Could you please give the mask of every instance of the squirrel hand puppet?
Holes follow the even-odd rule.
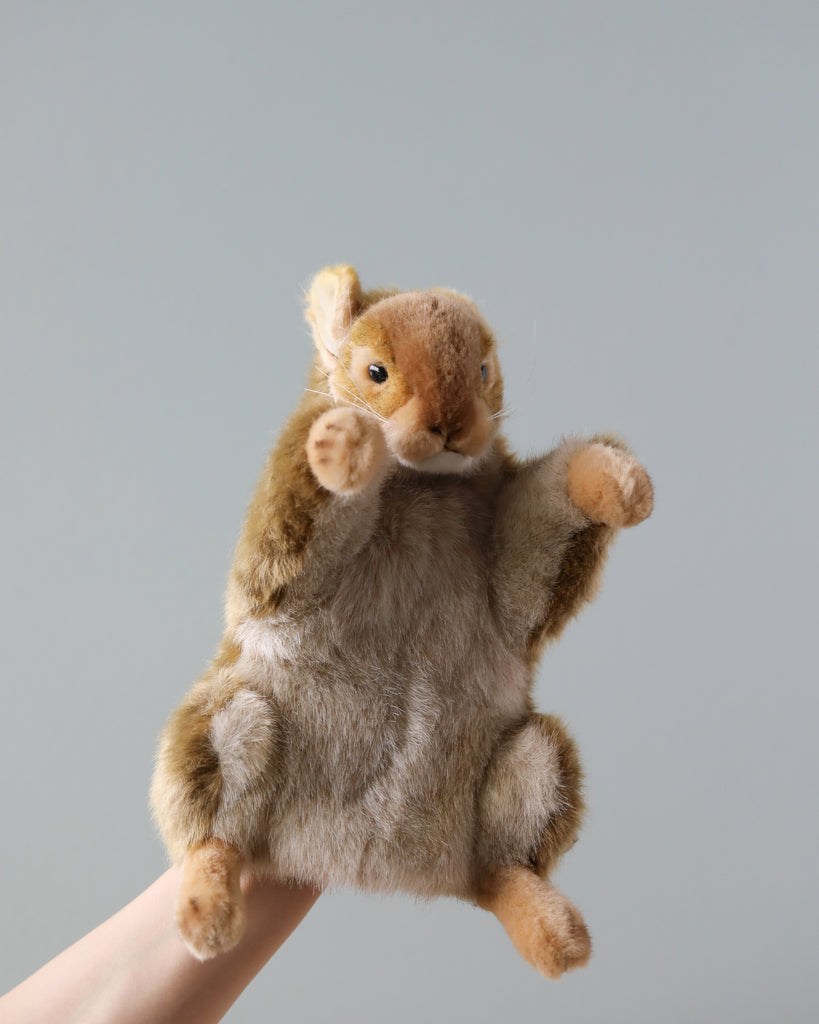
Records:
[[[352,267],[336,265],[313,279],[305,302],[316,348],[309,386],[268,459],[244,522],[227,585],[225,633],[211,666],[173,714],[160,740],[151,796],[153,811],[172,858],[182,868],[175,920],[190,951],[202,960],[232,948],[244,933],[245,911],[239,880],[243,869],[297,884],[458,897],[495,913],[523,958],[549,978],[587,963],[590,937],[579,910],[549,883],[557,860],[576,840],[583,813],[580,764],[575,744],[560,719],[534,711],[531,696],[535,666],[545,646],[595,593],[607,550],[618,528],[636,525],[650,514],[654,497],[649,476],[622,444],[610,437],[568,439],[541,457],[520,460],[508,451],[501,434],[503,387],[495,337],[473,301],[447,289],[363,291]]]

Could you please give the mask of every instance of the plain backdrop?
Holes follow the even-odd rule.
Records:
[[[354,263],[365,285],[450,286],[473,295],[502,339],[512,444],[522,451],[546,450],[563,432],[614,430],[626,435],[653,475],[658,499],[652,520],[619,538],[601,595],[546,656],[537,678],[537,705],[565,716],[580,744],[588,774],[589,822],[556,882],[585,911],[596,945],[590,967],[552,984],[520,960],[496,920],[463,904],[328,893],[228,1016],[230,1022],[488,1021],[526,1019],[607,1024],[809,1022],[819,1013],[817,853],[817,341],[819,337],[819,7],[814,3],[316,3],[3,0],[0,6],[0,325],[2,780],[0,989],[8,988],[134,896],[166,865],[146,802],[156,734],[211,655],[220,636],[222,587],[242,515],[267,448],[304,387],[310,351],[300,300],[311,274],[332,261]]]

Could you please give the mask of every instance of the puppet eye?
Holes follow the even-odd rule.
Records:
[[[481,376],[484,383],[487,381],[488,372],[486,364],[482,364],[481,369]]]
[[[375,383],[380,384],[387,380],[388,376],[388,373],[385,367],[379,364],[369,364],[368,371],[370,377]]]

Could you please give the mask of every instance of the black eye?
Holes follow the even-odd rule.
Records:
[[[481,373],[482,379],[484,383],[486,382],[488,373],[486,364],[481,365]]]
[[[375,383],[380,384],[387,380],[388,374],[386,368],[378,364],[370,364],[368,368],[369,376]]]

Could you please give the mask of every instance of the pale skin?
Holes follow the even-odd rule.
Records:
[[[221,1020],[232,1004],[303,919],[319,895],[317,889],[292,887],[247,876],[242,879],[248,923],[239,943],[231,951],[203,963],[191,956],[174,924],[172,908],[180,880],[179,868],[171,868],[133,901],[0,999],[0,1021],[33,1024],[159,1024],[209,1024]]]

